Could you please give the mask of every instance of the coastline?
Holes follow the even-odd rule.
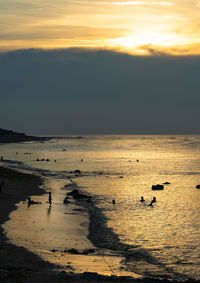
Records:
[[[0,194],[0,279],[6,280],[6,276],[10,277],[14,271],[14,273],[18,271],[24,272],[37,271],[43,271],[48,272],[53,266],[50,264],[41,260],[38,256],[33,254],[23,247],[18,247],[8,242],[8,239],[5,234],[2,226],[9,218],[11,212],[16,209],[16,204],[20,201],[24,201],[31,195],[40,195],[46,192],[38,187],[42,184],[42,180],[38,177],[30,174],[26,174],[4,167],[0,167],[0,180],[5,182],[5,183]]]
[[[25,201],[29,196],[46,194],[46,192],[38,187],[42,184],[41,178],[35,175],[19,172],[15,170],[0,166],[0,181],[4,181],[5,183],[0,194],[0,282],[10,282],[17,279],[20,282],[56,282],[64,282],[68,281],[83,282],[86,280],[88,282],[96,282],[97,278],[101,281],[117,280],[117,277],[112,277],[95,274],[90,273],[76,274],[55,271],[56,265],[43,260],[43,259],[21,246],[20,247],[10,243],[2,227],[2,226],[9,218],[10,213],[17,208],[16,205],[19,201]]]
[[[23,247],[19,247],[9,243],[2,227],[0,226],[0,282],[18,282],[58,282],[58,283],[67,282],[111,282],[115,281],[120,282],[139,282],[143,283],[150,282],[169,282],[168,279],[164,280],[145,278],[138,279],[124,276],[110,276],[100,275],[97,273],[86,272],[79,274],[70,272],[68,273],[64,271],[55,271],[56,266],[44,260],[35,254]],[[38,187],[42,184],[42,179],[39,177],[34,175],[21,173],[12,169],[0,166],[0,181],[4,180],[5,184],[0,195],[0,225],[4,224],[9,218],[9,214],[16,209],[16,204],[20,201],[25,201],[29,196],[36,195],[41,195],[47,193]]]

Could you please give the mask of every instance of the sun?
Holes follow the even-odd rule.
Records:
[[[148,31],[141,31],[137,33],[136,34],[124,37],[120,37],[112,40],[112,44],[119,47],[127,49],[141,48],[140,47],[149,45],[163,48],[172,47],[181,44],[185,44],[187,43],[187,39],[179,36],[178,37],[176,33],[170,32],[166,33],[168,32]]]

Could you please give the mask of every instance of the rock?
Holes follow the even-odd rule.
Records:
[[[95,249],[89,248],[91,249],[87,249],[83,251],[83,254],[88,254],[96,252],[95,251]]]
[[[200,189],[200,185],[197,185],[196,188],[199,189]]]
[[[165,185],[172,184],[170,182],[166,182],[162,183]]]
[[[164,190],[164,186],[159,184],[155,185],[152,185],[152,190]]]
[[[67,193],[67,196],[72,196],[74,200],[75,199],[85,199],[85,198],[89,200],[91,200],[91,196],[86,195],[81,193],[76,189],[71,190],[73,191]]]
[[[80,253],[77,249],[73,248],[69,249],[68,248],[67,252],[73,254],[80,254]]]
[[[81,171],[77,169],[77,170],[74,171],[75,174],[80,174],[81,172]]]

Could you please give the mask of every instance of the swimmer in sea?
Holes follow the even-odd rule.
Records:
[[[143,197],[142,195],[140,201],[141,202],[145,202],[144,198]]]

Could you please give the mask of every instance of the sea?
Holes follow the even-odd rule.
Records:
[[[83,236],[99,250],[109,251],[113,254],[120,255],[123,259],[123,268],[129,271],[143,276],[183,280],[191,278],[200,280],[200,190],[195,187],[200,184],[200,135],[94,135],[72,136],[57,136],[46,142],[32,142],[12,144],[5,144],[0,146],[0,155],[4,157],[3,165],[25,172],[37,174],[45,180],[45,186],[47,190],[52,190],[53,208],[55,212],[54,201],[61,203],[63,215],[70,204],[64,205],[63,201],[66,194],[74,189],[78,189],[80,193],[91,196],[90,203],[84,200],[76,210],[81,214],[81,206],[84,219],[89,218],[89,224]],[[62,246],[64,250],[66,234],[64,235],[65,228],[70,222],[62,219],[62,228],[58,227],[61,236],[63,232]],[[152,185],[163,184],[164,190],[152,190]],[[53,242],[56,252],[56,240],[49,236],[49,243]],[[11,233],[10,237],[17,241],[17,233]],[[151,205],[152,198],[156,198],[156,202]],[[59,218],[56,218],[56,225],[59,225]],[[20,204],[18,210],[25,205]],[[145,201],[140,202],[142,196]]]

